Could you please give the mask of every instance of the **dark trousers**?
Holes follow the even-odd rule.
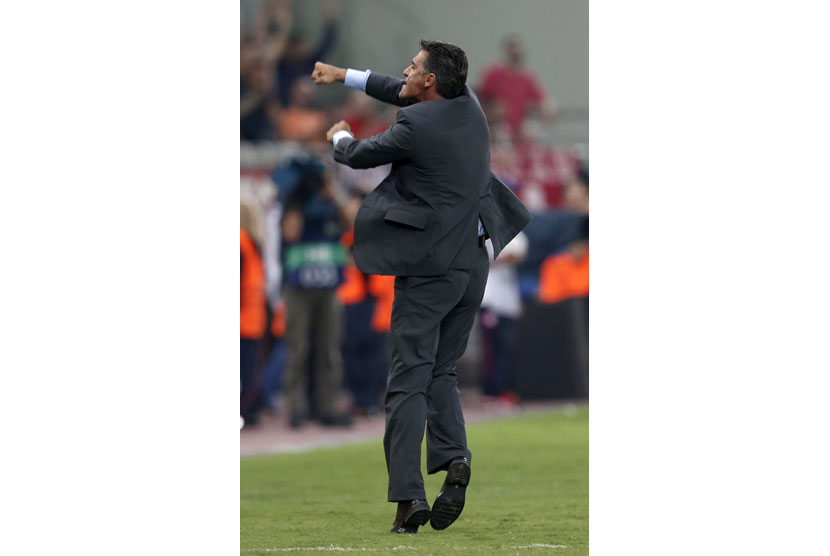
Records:
[[[497,396],[513,389],[513,380],[510,372],[516,343],[516,321],[511,318],[499,315],[484,308],[481,312],[479,321],[481,330],[482,346],[482,355],[481,376],[482,392],[489,396]]]
[[[286,354],[286,350],[285,343],[282,338],[272,338],[263,380],[262,397],[263,404],[268,408],[272,410],[277,410],[276,400],[276,396],[279,392],[282,385]]]
[[[386,426],[384,445],[389,480],[388,501],[396,501],[426,498],[420,466],[422,441],[426,424],[427,448],[427,470],[430,475],[447,468],[452,459],[459,456],[471,457],[466,440],[465,425],[457,382],[456,361],[464,353],[472,326],[483,296],[489,269],[489,261],[486,249],[480,247],[475,268],[470,270],[450,269],[446,275],[427,277],[396,277],[391,329],[392,357],[385,401]]]
[[[286,285],[282,293],[286,304],[286,326],[285,337],[287,350],[283,388],[291,414],[309,415],[307,396],[309,352],[313,349],[315,358],[314,382],[317,416],[326,416],[335,414],[335,402],[342,383],[341,333],[342,323],[342,307],[334,289],[318,290],[299,290]]]
[[[240,414],[245,418],[246,422],[250,422],[254,420],[259,409],[258,398],[259,385],[255,379],[256,364],[258,349],[260,343],[260,339],[241,338],[240,349],[240,365],[241,393]]]
[[[367,297],[363,302],[344,306],[344,329],[342,351],[345,381],[353,397],[353,407],[368,410],[379,410],[385,385],[388,360],[385,356],[384,335],[378,333],[373,330],[371,324],[376,302],[374,298]]]

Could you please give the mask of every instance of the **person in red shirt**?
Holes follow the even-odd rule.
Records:
[[[346,121],[350,126],[353,135],[357,138],[369,138],[386,130],[390,125],[382,120],[378,115],[375,106],[376,101],[367,95],[360,91],[355,90],[348,98],[348,100],[342,111],[341,119]]]
[[[555,117],[556,110],[554,101],[546,92],[532,72],[524,67],[523,62],[524,54],[523,47],[517,36],[507,35],[502,42],[505,57],[502,62],[493,64],[484,71],[479,82],[477,90],[486,112],[496,111],[501,113],[511,133],[516,136],[520,131],[523,121],[531,111],[538,109],[544,121],[552,124]]]

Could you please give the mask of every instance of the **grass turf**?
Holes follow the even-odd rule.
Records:
[[[520,554],[553,553],[567,555],[588,555],[588,406],[580,406],[576,411],[556,410],[467,426],[468,442],[473,455],[472,476],[463,513],[455,523],[444,531],[435,531],[427,524],[415,535],[397,535],[389,532],[397,505],[386,502],[386,471],[381,440],[296,454],[249,457],[241,460],[240,538],[242,554],[286,553],[285,548],[293,548],[292,552],[310,553],[301,548],[327,547],[339,551],[370,551],[374,554],[438,554],[459,551],[474,554]],[[432,503],[443,482],[445,472],[424,477],[428,501]]]

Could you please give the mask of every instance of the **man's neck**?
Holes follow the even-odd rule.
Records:
[[[432,100],[443,100],[446,98],[437,93],[436,88],[430,88],[425,90],[422,95],[416,97],[419,103],[420,102]]]

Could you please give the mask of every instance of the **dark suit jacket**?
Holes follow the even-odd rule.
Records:
[[[364,201],[356,217],[354,243],[355,263],[365,273],[402,276],[428,276],[445,274],[449,268],[468,269],[475,265],[478,243],[478,218],[482,220],[486,233],[493,242],[495,256],[530,220],[530,214],[521,202],[489,171],[489,129],[477,99],[469,88],[457,98],[413,103],[400,100],[397,95],[404,80],[371,73],[367,81],[366,92],[377,99],[402,106],[395,123],[385,132],[365,140],[341,139],[334,150],[334,159],[353,168],[367,168],[392,163],[392,171]]]

